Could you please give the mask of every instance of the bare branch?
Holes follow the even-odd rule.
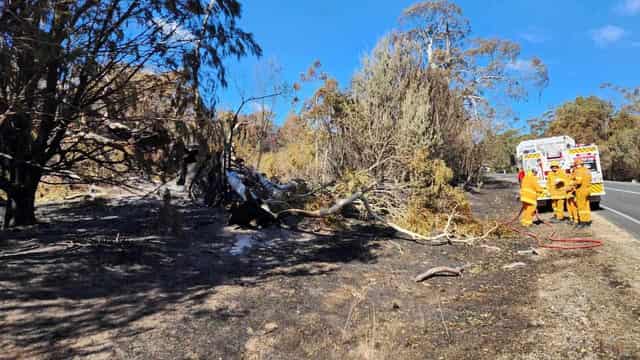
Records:
[[[73,179],[80,179],[80,177],[74,172],[67,170],[58,170],[45,166],[43,166],[31,161],[17,160],[13,156],[0,152],[0,157],[11,161],[17,164],[35,168],[41,170],[44,174],[55,175],[65,177]]]
[[[442,266],[443,267],[436,267],[416,276],[414,279],[415,282],[420,282],[428,279],[435,276],[461,276],[464,270],[464,266],[454,268],[450,267],[446,267]]]
[[[352,204],[355,200],[360,199],[369,191],[375,187],[375,183],[357,192],[346,198],[340,200],[335,203],[332,207],[318,210],[314,211],[310,211],[299,209],[288,209],[280,212],[276,215],[279,217],[290,214],[296,215],[295,214],[304,216],[309,217],[314,217],[318,218],[327,216],[332,215],[339,212],[346,206]]]

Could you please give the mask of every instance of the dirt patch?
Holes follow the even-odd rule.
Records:
[[[472,357],[478,359],[637,358],[640,350],[638,290],[638,245],[596,215],[594,234],[605,239],[605,247],[590,251],[570,252],[543,251],[537,256],[516,254],[535,245],[533,239],[516,237],[493,238],[475,246],[431,247],[396,238],[390,243],[387,230],[355,223],[339,233],[317,234],[313,223],[302,223],[298,230],[268,229],[237,229],[224,226],[222,213],[181,202],[175,204],[186,220],[182,239],[159,233],[154,223],[160,204],[158,200],[138,201],[120,199],[103,203],[43,207],[40,214],[52,222],[18,232],[3,233],[9,240],[0,251],[0,324],[4,335],[0,341],[4,358],[223,359],[383,359],[392,357],[406,359],[459,359]],[[512,184],[488,183],[481,192],[472,194],[473,209],[480,217],[507,218],[518,206]],[[416,284],[414,276],[432,267],[467,265],[463,277],[438,277]],[[506,271],[504,267],[519,261],[525,264]],[[556,229],[572,235],[570,227]],[[116,237],[127,241],[112,243]]]
[[[591,250],[565,251],[543,251],[538,267],[537,290],[533,306],[523,310],[536,326],[531,332],[517,340],[529,344],[530,349],[522,358],[531,359],[640,359],[640,318],[638,314],[638,271],[634,271],[640,264],[638,240],[612,225],[595,213],[593,229],[575,234],[568,226],[558,225],[553,228],[560,234],[568,236],[593,237],[603,240],[605,246]]]

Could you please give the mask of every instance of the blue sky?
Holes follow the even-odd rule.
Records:
[[[623,86],[640,86],[640,0],[530,0],[459,0],[458,4],[470,20],[474,37],[497,37],[518,41],[522,46],[522,55],[525,60],[536,54],[549,66],[550,84],[539,97],[534,93],[526,103],[511,103],[517,117],[524,119],[513,126],[524,126],[524,121],[577,96],[594,94],[611,98],[611,93],[600,89],[601,83],[608,82]],[[317,58],[323,65],[322,69],[338,80],[342,86],[347,86],[352,75],[359,67],[362,56],[370,51],[383,35],[398,26],[397,20],[403,9],[415,2],[408,0],[325,0],[321,1],[287,0],[245,0],[241,24],[244,29],[253,33],[265,52],[262,60],[274,59],[282,68],[282,77],[289,82],[297,81],[299,76]],[[236,106],[240,88],[247,96],[255,92],[256,59],[246,59],[239,62],[230,62],[230,87],[220,94],[220,105],[230,107]],[[275,107],[280,121],[290,109],[289,102],[282,100]],[[314,90],[309,83],[300,94],[304,98]]]

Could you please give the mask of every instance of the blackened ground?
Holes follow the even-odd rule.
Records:
[[[273,227],[261,230],[227,227],[221,212],[180,202],[176,203],[184,219],[184,232],[179,238],[173,235],[159,215],[160,200],[123,199],[42,207],[38,213],[45,223],[31,228],[1,233],[5,240],[0,249],[0,358],[206,359],[280,359],[289,358],[346,359],[432,359],[593,358],[636,358],[638,353],[638,330],[637,277],[629,277],[639,260],[619,235],[604,248],[595,251],[563,253],[544,252],[539,256],[521,256],[516,252],[537,245],[532,239],[517,237],[493,238],[473,246],[427,246],[403,239],[382,228],[353,223],[344,230],[333,232],[314,222],[302,222],[296,231]],[[519,208],[512,184],[488,182],[480,192],[469,195],[478,218],[508,218]],[[416,284],[412,278],[433,266],[467,266],[463,277],[440,277]],[[616,233],[616,229],[604,223],[594,232]],[[524,266],[505,271],[504,266],[523,261]],[[628,258],[621,269],[622,253]],[[559,231],[571,233],[569,228],[558,227]],[[542,226],[536,232],[550,231]]]

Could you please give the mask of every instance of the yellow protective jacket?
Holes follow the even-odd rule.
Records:
[[[576,190],[576,194],[577,193],[583,194],[588,196],[590,194],[591,182],[591,171],[582,165],[581,167],[576,168],[573,177]]]
[[[575,197],[575,190],[576,184],[575,175],[575,171],[573,170],[570,174],[566,175],[569,181],[565,189],[567,198],[569,199]]]
[[[525,176],[522,181],[521,185],[520,194],[520,201],[527,204],[533,205],[537,205],[537,200],[538,194],[543,192],[545,190],[538,184],[538,179],[532,172],[528,172]]]
[[[547,189],[552,200],[567,199],[567,193],[566,188],[570,185],[570,181],[569,176],[562,170],[555,172],[551,171],[547,176]]]

